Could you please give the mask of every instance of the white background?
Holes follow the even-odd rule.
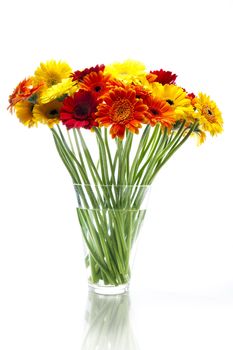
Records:
[[[220,349],[229,350],[233,348],[233,288],[232,151],[232,77],[232,27],[233,5],[232,0],[212,1],[147,1],[43,1],[39,2],[10,0],[0,4],[0,33],[1,37],[0,72],[0,263],[0,350],[107,349]],[[91,325],[93,321],[87,301],[86,277],[82,257],[82,243],[75,211],[75,200],[71,181],[56,152],[49,130],[45,126],[28,130],[6,111],[8,95],[20,80],[33,73],[40,62],[51,58],[67,60],[74,69],[131,58],[144,62],[149,69],[166,69],[178,74],[178,84],[196,93],[200,91],[206,92],[215,100],[222,111],[225,122],[224,133],[215,139],[209,138],[202,147],[196,147],[194,140],[190,140],[169,162],[159,174],[153,185],[149,209],[137,253],[131,287],[131,320],[127,314],[127,306],[123,311],[123,316],[115,320],[120,336],[121,346],[117,334],[102,329],[103,314],[98,316],[94,326],[88,329],[88,342],[84,342],[84,317]],[[108,301],[107,313],[111,312],[112,304]]]

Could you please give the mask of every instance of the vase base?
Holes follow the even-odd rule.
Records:
[[[97,294],[106,295],[116,295],[123,294],[127,293],[129,288],[129,284],[125,284],[117,286],[111,286],[113,285],[107,286],[102,286],[95,284],[93,284],[89,283],[88,286],[89,291]]]

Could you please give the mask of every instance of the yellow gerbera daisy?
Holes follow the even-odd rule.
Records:
[[[195,105],[196,109],[196,113],[195,116],[199,119],[200,127],[205,131],[209,131],[212,136],[222,132],[223,130],[223,120],[220,112],[215,102],[209,99],[211,98],[205,94],[201,93],[199,93],[198,98],[197,96]]]
[[[47,124],[51,129],[54,125],[59,123],[59,114],[62,103],[62,102],[57,101],[53,101],[45,104],[36,104],[34,107],[33,111],[33,115],[35,120],[44,124]]]
[[[76,82],[72,81],[72,79],[70,78],[65,78],[67,79],[63,79],[61,82],[54,85],[46,89],[42,89],[39,99],[39,103],[48,103],[53,100],[60,98],[65,95],[70,95],[77,91],[77,87]]]
[[[37,126],[37,121],[34,117],[33,112],[32,114],[33,108],[33,104],[30,102],[26,100],[25,100],[17,103],[14,107],[15,109],[16,115],[22,123],[26,126],[30,127]]]
[[[133,83],[140,84],[144,81],[146,82],[146,75],[145,68],[144,64],[138,61],[131,60],[127,60],[122,63],[117,62],[112,64],[105,67],[104,73],[112,75],[112,77],[117,79],[127,84]]]
[[[44,63],[40,63],[40,66],[36,69],[35,74],[35,78],[34,78],[36,83],[40,83],[42,82],[48,87],[50,87],[61,82],[63,78],[64,79],[69,77],[72,71],[71,67],[65,62],[61,61],[60,61],[51,60]]]
[[[188,98],[186,93],[182,88],[172,84],[167,84],[163,85],[159,83],[153,83],[152,86],[152,95],[157,98],[163,99],[174,109],[174,113],[176,117],[176,119],[182,119],[189,120],[192,118],[194,110],[193,109],[190,99]]]

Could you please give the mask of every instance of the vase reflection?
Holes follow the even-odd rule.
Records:
[[[82,350],[140,350],[134,335],[131,324],[130,299],[127,294],[122,295],[108,296],[100,295],[90,292],[89,291],[86,312],[86,327],[82,346]]]

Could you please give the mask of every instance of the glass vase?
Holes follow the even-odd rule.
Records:
[[[124,185],[106,185],[74,184],[77,197],[77,213],[81,229],[84,242],[85,254],[85,263],[88,274],[88,281],[89,289],[99,294],[110,294],[108,295],[121,294],[127,292],[129,285],[136,243],[146,212],[148,197],[150,186]]]

